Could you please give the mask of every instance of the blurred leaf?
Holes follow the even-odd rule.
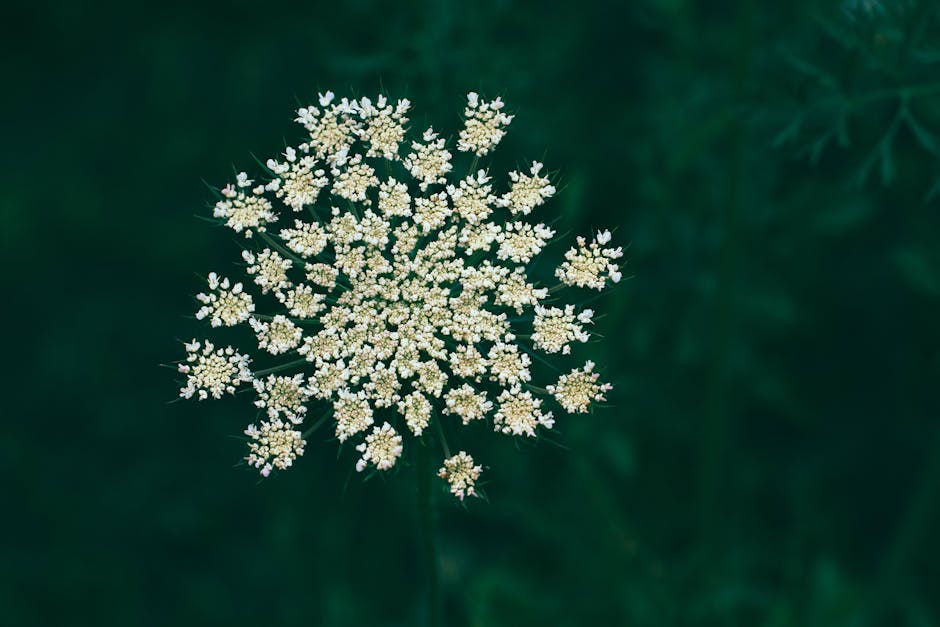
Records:
[[[802,127],[803,120],[802,116],[797,116],[786,126],[777,133],[773,139],[772,144],[775,147],[779,147],[793,140],[798,134]]]
[[[923,250],[918,248],[909,247],[897,251],[893,257],[894,263],[907,285],[916,291],[933,296],[940,294],[940,273],[935,260],[930,258]]]
[[[885,141],[880,144],[881,160],[881,182],[886,185],[890,183],[894,178],[895,171],[894,166],[894,162],[891,141]]]
[[[904,119],[906,124],[920,145],[929,153],[936,155],[940,152],[937,141],[933,134],[924,127],[909,111],[905,110]]]
[[[822,68],[802,58],[793,55],[789,55],[785,57],[789,64],[800,73],[815,79],[822,84],[827,87],[834,90],[838,89],[839,84],[835,77]]]

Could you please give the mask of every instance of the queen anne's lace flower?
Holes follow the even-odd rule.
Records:
[[[380,183],[375,174],[375,170],[369,165],[363,162],[363,156],[358,154],[336,166],[331,172],[335,178],[332,187],[332,194],[351,201],[360,202],[367,205],[372,204],[367,195],[368,190]]]
[[[324,263],[319,263],[315,264],[305,264],[306,277],[308,281],[317,286],[324,288],[331,289],[335,286],[339,271],[334,267]]]
[[[287,271],[292,267],[292,261],[281,257],[277,252],[265,248],[257,255],[247,250],[243,251],[242,256],[244,261],[249,264],[246,272],[254,277],[254,281],[261,289],[263,293],[290,287],[291,283],[287,278]]]
[[[384,362],[378,362],[369,376],[369,380],[363,387],[368,391],[370,399],[377,408],[390,407],[396,404],[401,398],[398,392],[402,384],[395,369],[388,367]]]
[[[219,279],[217,273],[213,272],[208,275],[208,285],[211,293],[200,293],[195,298],[204,305],[196,312],[196,319],[202,320],[208,317],[212,327],[227,326],[233,326],[247,320],[255,308],[252,297],[243,291],[242,283],[231,284],[228,278]]]
[[[444,225],[451,213],[451,209],[449,207],[446,193],[442,192],[432,195],[427,198],[415,198],[414,222],[421,228],[422,233],[426,234]]]
[[[555,307],[547,308],[540,306],[535,306],[534,332],[531,337],[535,347],[549,353],[557,353],[570,354],[570,342],[575,341],[585,342],[589,341],[589,335],[583,329],[582,323],[589,323],[593,316],[593,310],[587,309],[575,317],[573,305],[566,305],[564,309]]]
[[[456,347],[449,355],[450,369],[458,376],[468,379],[472,379],[479,380],[481,376],[486,372],[487,366],[486,360],[476,347],[472,344],[463,344]]]
[[[474,465],[473,457],[461,450],[459,453],[445,460],[437,475],[449,483],[452,494],[462,501],[465,496],[476,496],[475,483],[482,471],[482,466]]]
[[[381,213],[387,218],[396,217],[406,217],[411,215],[411,197],[409,194],[407,185],[390,178],[380,185],[378,206]]]
[[[497,286],[496,303],[514,308],[518,314],[523,312],[526,306],[534,306],[541,300],[546,298],[548,294],[548,288],[536,288],[525,280],[525,272],[517,268],[513,273],[507,276],[505,280]]]
[[[491,179],[486,174],[485,170],[479,170],[475,176],[471,175],[460,182],[458,188],[452,185],[447,187],[447,193],[451,197],[455,211],[471,225],[477,225],[489,217],[497,200],[491,192],[492,186],[488,184]]]
[[[262,476],[267,477],[274,468],[285,470],[291,466],[296,458],[303,455],[305,443],[300,432],[292,429],[280,419],[275,418],[268,422],[261,421],[261,428],[251,425],[244,432],[251,440],[248,444],[250,453],[245,459],[249,465],[259,469]]]
[[[285,353],[297,347],[302,340],[302,330],[284,315],[273,316],[272,321],[266,322],[253,317],[250,321],[250,325],[257,335],[259,347],[274,355]]]
[[[548,178],[538,175],[544,165],[538,162],[533,162],[529,175],[515,171],[508,173],[512,183],[510,191],[503,195],[499,201],[500,206],[508,207],[513,214],[520,213],[526,215],[536,207],[541,205],[557,191]]]
[[[577,245],[565,253],[565,262],[556,269],[556,275],[564,284],[601,290],[605,287],[608,278],[615,283],[620,282],[622,275],[619,270],[619,266],[612,261],[623,256],[622,247],[606,248],[605,245],[611,241],[611,235],[609,231],[601,231],[589,245],[583,237],[577,237]]]
[[[347,99],[343,99],[338,103],[334,103],[334,94],[330,91],[319,95],[319,105],[325,108],[321,110],[312,106],[299,109],[296,121],[302,124],[310,134],[310,141],[300,146],[304,152],[312,151],[318,158],[328,158],[332,160],[336,155],[344,153],[348,150],[354,140],[354,133],[357,127],[356,122],[350,115],[354,112],[354,108]]]
[[[452,389],[444,395],[445,406],[442,411],[446,414],[453,414],[460,417],[465,426],[472,421],[483,419],[492,408],[492,403],[487,400],[485,393],[476,391],[467,383],[458,388]]]
[[[570,373],[561,375],[556,385],[550,385],[546,388],[558,401],[568,413],[584,413],[588,411],[592,402],[606,400],[604,393],[612,388],[610,383],[598,384],[599,375],[593,371],[595,364],[589,360],[582,369],[574,369]]]
[[[528,381],[532,378],[528,367],[531,361],[527,354],[521,353],[517,345],[500,341],[494,344],[487,354],[487,365],[490,371],[490,378],[497,381],[501,384],[514,383],[521,381]],[[506,341],[511,342],[516,338],[509,336]]]
[[[226,219],[226,225],[238,233],[244,232],[245,238],[252,238],[253,231],[264,232],[268,223],[276,221],[278,216],[273,211],[272,203],[262,195],[265,191],[262,185],[246,193],[239,188],[245,187],[252,182],[247,180],[245,173],[239,173],[237,186],[230,185],[222,189],[220,193],[225,198],[216,203],[213,213],[214,217]]]
[[[474,253],[488,251],[501,232],[500,226],[490,223],[484,223],[474,226],[468,226],[463,229],[460,234],[458,240],[459,245],[464,249],[464,253],[469,256]]]
[[[300,220],[295,220],[293,229],[281,229],[280,236],[291,251],[303,257],[313,257],[319,255],[326,247],[329,241],[327,234],[319,224],[313,223],[307,223]]]
[[[242,382],[249,382],[253,379],[249,368],[250,358],[237,352],[230,346],[218,349],[209,341],[202,343],[194,339],[185,345],[187,356],[186,362],[178,364],[179,372],[187,375],[186,385],[180,389],[180,396],[187,399],[196,394],[201,401],[211,396],[216,399],[222,398],[223,393],[234,394],[236,386]]]
[[[266,187],[269,191],[274,191],[276,196],[295,211],[301,211],[304,206],[315,203],[321,191],[328,181],[322,168],[316,168],[317,162],[315,156],[309,155],[298,158],[294,148],[288,147],[284,154],[286,162],[282,163],[270,158],[266,165],[278,178],[273,179]]]
[[[322,361],[318,363],[314,372],[308,379],[308,388],[313,396],[319,399],[324,400],[330,399],[334,397],[335,393],[346,385],[348,377],[348,370],[344,361],[340,359],[336,362],[328,362]],[[302,347],[300,353],[304,352]]]
[[[384,95],[380,95],[374,104],[369,98],[363,97],[358,101],[358,111],[364,123],[357,128],[356,135],[369,146],[366,157],[383,157],[388,160],[398,160],[398,146],[404,137],[405,131],[404,125],[409,121],[405,115],[410,108],[410,102],[406,99],[399,100],[395,107],[389,103]]]
[[[522,391],[520,386],[516,384],[512,388],[503,390],[497,398],[498,408],[494,416],[494,421],[496,430],[506,434],[523,435],[534,437],[536,427],[540,425],[548,429],[552,428],[554,421],[552,417],[552,412],[544,413],[540,411],[542,400],[533,397],[529,391]]]
[[[427,191],[428,186],[432,184],[442,184],[446,182],[445,175],[452,170],[451,160],[453,155],[445,148],[445,140],[441,138],[429,127],[422,136],[424,143],[412,142],[412,151],[403,163],[408,172],[419,182],[419,187],[422,192]]]
[[[432,410],[431,404],[422,393],[418,391],[414,391],[398,403],[398,410],[400,414],[404,416],[407,425],[414,435],[420,436],[429,423]]]
[[[554,425],[553,414],[541,405],[552,396],[567,413],[583,413],[611,387],[597,382],[591,361],[543,389],[529,383],[542,377],[539,353],[555,360],[588,340],[593,311],[556,301],[565,284],[600,289],[620,279],[621,249],[610,247],[611,233],[600,231],[590,243],[581,237],[554,273],[562,282],[551,290],[538,282],[528,265],[549,246],[556,232],[547,226],[519,220],[553,196],[556,189],[537,161],[525,172],[510,171],[508,179],[493,176],[480,161],[501,141],[512,118],[503,112],[503,102],[469,94],[456,149],[474,154],[458,167],[462,175],[446,179],[455,167],[447,140],[429,128],[418,140],[408,139],[408,100],[338,99],[330,92],[296,113],[309,138],[267,162],[270,179],[255,182],[242,172],[225,188],[213,214],[236,232],[263,240],[242,253],[249,281],[240,284],[210,273],[209,290],[198,295],[198,317],[215,327],[247,324],[255,334],[265,367],[252,374],[249,356],[205,342],[186,343],[187,358],[178,368],[187,377],[179,395],[218,398],[249,382],[265,421],[249,427],[249,464],[266,476],[274,469],[287,469],[304,450],[304,436],[330,418],[338,441],[352,440],[360,455],[356,470],[392,468],[414,437],[447,451],[444,433],[490,422],[498,433],[529,438]],[[463,451],[445,460],[439,474],[458,498],[475,495],[482,467]],[[319,419],[307,430],[300,426],[313,411]]]
[[[500,233],[496,238],[500,245],[497,251],[497,258],[504,261],[509,260],[517,264],[527,264],[533,257],[539,253],[546,244],[554,235],[554,231],[543,224],[533,225],[523,222],[513,222],[505,225]]]
[[[290,315],[301,319],[313,317],[326,308],[324,301],[326,297],[322,294],[314,292],[312,287],[308,285],[300,284],[284,292],[278,291],[276,295],[279,301],[287,308]]]
[[[393,467],[403,450],[402,439],[387,421],[380,427],[375,427],[371,433],[365,437],[365,441],[357,446],[356,450],[363,454],[356,465],[356,471],[361,472],[370,463],[379,470],[387,470]]]
[[[338,399],[334,404],[334,411],[336,422],[336,436],[342,442],[348,438],[364,430],[374,422],[372,409],[364,392],[354,393],[347,390],[339,390]]]
[[[465,120],[465,127],[460,133],[458,143],[458,150],[465,152],[473,152],[478,156],[484,156],[494,148],[506,134],[504,127],[512,121],[513,117],[502,112],[504,105],[500,97],[488,102],[481,100],[476,92],[470,92],[467,97],[468,104],[464,112]]]
[[[270,375],[264,380],[256,379],[253,384],[259,398],[255,401],[256,407],[264,409],[272,419],[282,416],[295,424],[300,424],[307,411],[306,403],[311,395],[310,391],[304,384],[304,377],[300,374],[296,374],[291,377]]]

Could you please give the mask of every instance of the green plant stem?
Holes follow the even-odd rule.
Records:
[[[479,160],[479,155],[474,155],[469,168],[467,176],[471,176],[471,175],[475,174]]]
[[[331,409],[306,430],[302,433],[302,437],[306,438],[313,434],[317,430],[333,415],[333,410]]]
[[[434,421],[445,457],[449,458],[451,455],[449,447],[447,443],[441,420],[439,418]]]
[[[430,455],[429,444],[418,443],[416,456],[417,506],[419,541],[421,548],[423,568],[426,582],[427,619],[426,624],[430,627],[441,627],[442,608],[438,561],[438,551],[436,533],[436,524],[431,481]]]
[[[306,358],[303,358],[265,369],[259,370],[253,373],[256,377],[280,371],[292,367],[307,363]]]

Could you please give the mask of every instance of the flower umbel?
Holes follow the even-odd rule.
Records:
[[[599,384],[597,382],[599,375],[593,371],[595,364],[588,360],[582,369],[574,369],[570,373],[561,375],[557,383],[546,387],[547,391],[552,394],[568,413],[586,413],[593,402],[606,400],[604,393],[613,388],[609,383]]]
[[[245,433],[251,440],[248,445],[250,453],[245,459],[249,465],[259,469],[261,475],[267,477],[274,468],[285,470],[290,467],[295,459],[303,454],[305,443],[300,432],[292,429],[279,419],[275,418],[268,422],[262,422],[260,429],[253,424],[246,428]]]
[[[243,173],[223,189],[212,213],[222,223],[243,236],[243,283],[210,272],[207,291],[198,294],[196,317],[214,327],[248,327],[257,338],[248,351],[217,347],[208,340],[186,343],[187,358],[177,366],[186,379],[179,396],[203,399],[234,394],[240,383],[253,393],[259,419],[247,428],[249,453],[244,460],[264,476],[290,467],[304,452],[306,437],[328,418],[339,443],[349,440],[360,455],[355,469],[391,470],[417,437],[445,454],[439,474],[456,497],[476,496],[482,467],[464,450],[451,456],[445,437],[459,441],[463,429],[485,428],[510,436],[534,438],[553,428],[555,419],[546,402],[573,414],[585,413],[611,388],[599,382],[591,360],[542,389],[543,364],[564,373],[557,363],[589,340],[594,311],[558,300],[561,288],[599,290],[621,279],[622,248],[610,246],[611,232],[601,230],[589,241],[581,236],[554,269],[557,286],[539,283],[553,272],[536,273],[536,260],[548,258],[556,230],[528,217],[554,196],[557,190],[539,162],[503,177],[492,174],[481,160],[497,147],[513,119],[500,98],[486,100],[470,92],[456,146],[429,127],[417,138],[409,138],[410,102],[386,97],[341,99],[326,91],[315,105],[299,109],[296,117],[307,137],[266,162],[267,169],[257,182]],[[251,353],[262,366],[253,372]],[[311,414],[317,419],[311,427],[303,427]]]
[[[449,483],[451,493],[462,501],[465,496],[476,496],[475,483],[482,471],[482,466],[475,465],[472,457],[463,451],[445,460],[437,475]]]
[[[218,349],[209,341],[202,343],[194,339],[185,345],[187,356],[186,362],[180,363],[178,367],[179,372],[187,375],[186,385],[180,389],[180,396],[187,399],[196,394],[201,401],[211,396],[216,399],[222,398],[223,393],[234,394],[236,386],[240,383],[253,381],[249,366],[250,358],[238,353],[230,346]]]

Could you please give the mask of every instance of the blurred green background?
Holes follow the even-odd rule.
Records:
[[[537,157],[561,172],[564,190],[542,213],[561,215],[560,230],[616,226],[634,276],[600,302],[596,358],[616,385],[609,410],[559,421],[559,442],[517,450],[511,440],[491,437],[486,452],[489,501],[458,508],[441,499],[441,565],[449,625],[811,626],[937,625],[940,620],[940,402],[940,218],[940,14],[935,2],[729,2],[669,0],[622,2],[351,2],[325,4],[58,2],[4,8],[1,113],[3,134],[0,245],[7,365],[0,459],[5,488],[0,580],[0,623],[7,625],[414,625],[422,615],[411,480],[407,469],[388,481],[360,482],[348,453],[337,462],[335,443],[316,436],[298,467],[266,483],[235,464],[244,452],[237,435],[252,414],[245,400],[168,404],[178,388],[173,372],[158,367],[183,355],[179,341],[202,332],[190,316],[201,273],[230,266],[238,251],[229,233],[197,220],[212,198],[202,181],[223,185],[233,172],[301,137],[291,111],[321,90],[411,97],[415,120],[454,134],[467,90],[502,96],[518,116],[498,153],[508,166]]]

